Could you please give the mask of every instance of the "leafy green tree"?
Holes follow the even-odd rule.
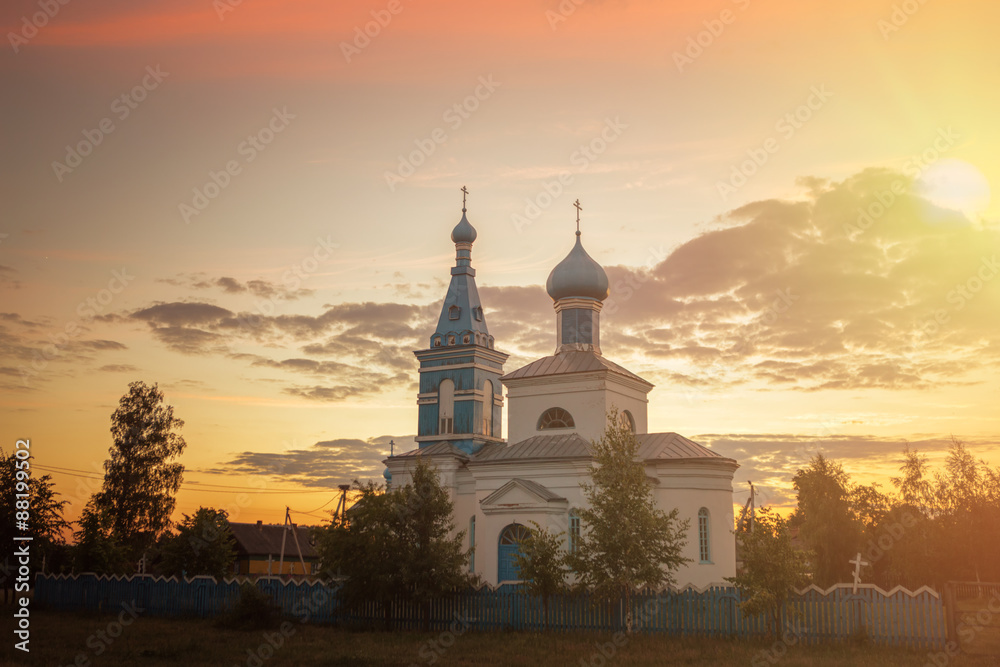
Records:
[[[566,590],[566,580],[569,570],[567,563],[567,553],[562,549],[564,532],[553,533],[536,522],[532,521],[529,535],[518,543],[519,548],[515,558],[520,578],[524,580],[527,592],[542,599],[546,630],[549,624],[549,605],[550,597]]]
[[[741,546],[743,569],[734,577],[725,579],[736,587],[741,597],[740,607],[744,616],[764,615],[768,620],[772,636],[779,636],[781,625],[781,612],[792,591],[809,583],[808,553],[793,547],[788,523],[770,508],[766,507],[760,510],[755,519],[753,529],[739,532],[737,538]]]
[[[425,630],[430,628],[430,601],[469,581],[464,569],[469,554],[463,551],[464,531],[453,534],[453,506],[448,493],[441,485],[436,472],[425,460],[418,458],[409,484],[387,491],[381,486],[370,483],[363,485],[356,483],[360,497],[348,513],[348,519],[335,521],[317,533],[318,549],[328,575],[344,578],[341,592],[346,606],[354,606],[374,599],[383,605],[387,628],[391,623],[390,601],[398,596],[422,607]]]
[[[817,453],[811,460],[807,468],[799,470],[792,480],[797,493],[797,507],[789,520],[790,525],[799,527],[802,540],[814,553],[814,578],[817,584],[824,587],[847,580],[852,576],[850,561],[861,548],[862,540],[861,525],[851,504],[850,481],[842,466],[825,458],[821,453]]]
[[[407,556],[401,564],[406,596],[424,607],[425,630],[430,630],[430,601],[468,582],[465,569],[469,555],[463,548],[465,530],[454,534],[453,505],[448,492],[441,484],[435,469],[419,457],[412,473],[412,482],[394,491],[398,496],[396,508],[401,520],[400,531],[404,539]]]
[[[71,525],[63,517],[64,508],[68,501],[58,499],[50,475],[32,477],[30,449],[19,449],[27,458],[18,458],[16,448],[8,454],[0,448],[0,489],[4,490],[0,498],[0,541],[6,545],[12,545],[15,535],[28,535],[32,537],[32,551],[38,556],[32,560],[32,567],[37,568],[41,567],[41,556],[51,557],[65,542],[65,536]],[[9,549],[5,549],[5,561],[0,569],[0,578],[4,591],[13,595],[14,574],[17,570]],[[18,511],[27,512],[27,530],[18,529],[17,518]]]
[[[226,511],[210,508],[200,507],[193,516],[185,515],[179,525],[177,533],[165,535],[160,542],[161,569],[169,576],[181,576],[210,575],[220,579],[230,572],[236,557],[236,542],[231,529]]]
[[[580,585],[593,589],[597,596],[609,601],[622,600],[630,611],[632,592],[641,587],[658,587],[674,582],[674,571],[690,560],[682,555],[689,520],[679,520],[677,508],[668,513],[658,508],[643,462],[638,459],[638,442],[629,427],[620,420],[616,408],[608,413],[607,426],[601,440],[593,443],[593,464],[590,471],[592,482],[581,485],[588,504],[578,512],[584,527],[576,551],[569,556],[569,563],[577,573]],[[631,614],[627,611],[626,628],[631,632]]]
[[[93,498],[95,509],[110,522],[110,535],[129,550],[129,558],[136,559],[170,526],[170,518],[175,506],[175,496],[182,481],[184,465],[173,460],[182,454],[187,444],[178,432],[185,422],[174,417],[173,408],[165,404],[163,394],[156,385],[149,386],[142,382],[132,382],[112,417],[110,458],[106,461],[103,487]]]
[[[401,540],[398,534],[398,516],[394,509],[395,497],[382,487],[371,482],[364,484],[356,481],[357,500],[350,510],[350,519],[336,518],[330,525],[313,531],[324,575],[340,583],[339,596],[344,609],[354,609],[370,601],[380,603],[384,609],[386,629],[391,627],[391,611],[390,602],[403,587],[403,579],[399,566]]]

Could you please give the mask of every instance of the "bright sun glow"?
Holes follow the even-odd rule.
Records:
[[[939,207],[960,212],[973,221],[986,210],[990,201],[990,191],[989,182],[978,168],[962,160],[949,158],[935,162],[918,178],[917,185],[919,192],[932,203]]]

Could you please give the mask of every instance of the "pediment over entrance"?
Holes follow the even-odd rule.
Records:
[[[565,512],[569,506],[566,498],[562,497],[536,482],[518,478],[511,480],[482,500],[479,504],[484,514],[514,513],[535,511],[548,512]]]

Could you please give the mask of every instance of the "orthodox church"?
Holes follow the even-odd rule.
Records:
[[[556,341],[554,353],[505,374],[503,365],[509,356],[496,348],[477,289],[470,251],[478,234],[467,218],[463,202],[462,217],[450,236],[456,247],[456,259],[438,322],[427,348],[414,353],[419,361],[417,449],[387,458],[385,476],[393,484],[407,484],[416,456],[429,458],[452,497],[457,531],[463,529],[473,554],[468,567],[492,585],[517,580],[514,556],[530,521],[565,535],[568,550],[586,529],[576,512],[587,503],[580,484],[589,480],[591,442],[601,439],[609,410],[614,407],[640,443],[639,452],[660,508],[667,512],[675,508],[690,521],[684,555],[691,560],[676,573],[677,583],[703,586],[736,574],[732,479],[738,464],[676,433],[647,432],[647,395],[655,385],[601,355],[600,314],[610,286],[604,269],[585,252],[578,229],[572,250],[550,273],[545,287],[554,304]],[[508,439],[501,439],[504,402],[501,387],[508,389]]]

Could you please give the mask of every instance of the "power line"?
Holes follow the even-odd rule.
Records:
[[[228,493],[232,494],[239,493],[278,494],[303,494],[330,493],[329,489],[321,489],[313,491],[282,489],[261,489],[257,488],[206,484],[192,483],[181,485],[180,490],[202,491],[212,493]],[[57,469],[53,467],[35,464],[31,467],[44,471],[76,477],[95,480],[103,480],[105,477],[90,474],[85,471],[69,471],[73,469]],[[235,489],[233,490],[220,490],[222,489]]]

